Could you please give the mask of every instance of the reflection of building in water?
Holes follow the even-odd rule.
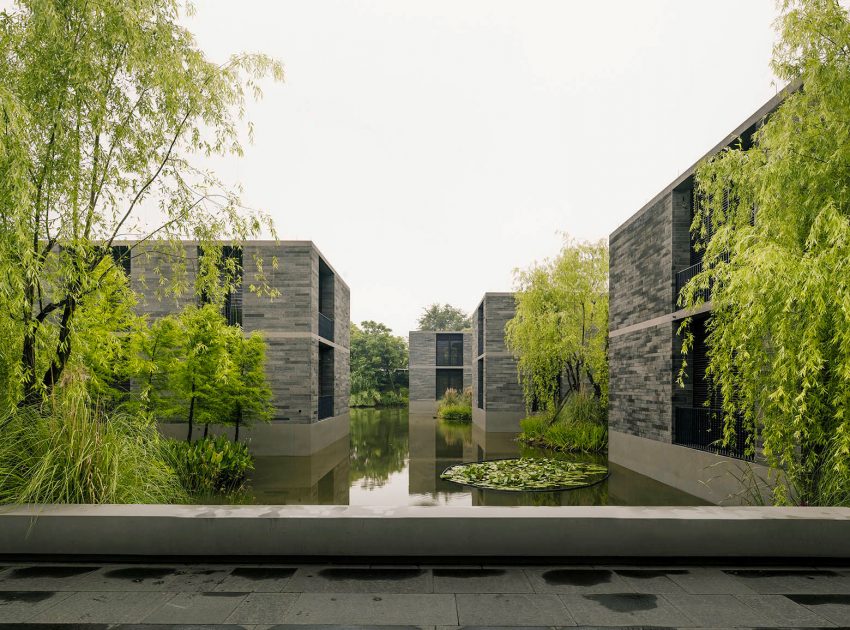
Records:
[[[410,452],[409,459],[409,494],[426,494],[435,498],[439,495],[454,494],[462,494],[465,488],[440,478],[441,473],[449,466],[463,462],[465,453],[471,443],[471,427],[467,425],[451,425],[439,420],[435,420],[431,414],[410,414],[409,419]]]
[[[410,331],[409,336],[409,396],[411,412],[433,412],[436,408],[436,403],[449,388],[461,391],[472,386],[471,356],[472,352],[471,332],[439,331]]]
[[[489,432],[519,432],[519,421],[526,415],[523,392],[518,380],[517,362],[505,345],[505,326],[515,315],[515,298],[513,293],[486,293],[473,314],[472,344],[473,348],[472,376],[473,382],[473,421]]]
[[[273,505],[279,504],[302,505],[347,505],[349,501],[349,439],[344,437],[317,452],[300,456],[255,456],[255,469],[251,477],[251,491],[257,503]]]

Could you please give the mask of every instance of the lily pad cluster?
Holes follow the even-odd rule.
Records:
[[[461,484],[490,489],[515,491],[564,490],[582,487],[598,482],[608,475],[608,467],[597,464],[551,459],[523,458],[509,459],[460,464],[448,468],[441,474],[441,478]]]

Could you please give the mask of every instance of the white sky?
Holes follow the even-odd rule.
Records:
[[[351,288],[351,320],[375,319],[406,335],[427,303],[448,302],[471,311],[485,291],[506,291],[513,287],[513,270],[558,252],[561,230],[583,239],[606,236],[776,92],[769,66],[776,10],[773,0],[659,0],[590,2],[326,1],[201,0],[188,24],[212,59],[223,60],[233,52],[261,51],[279,58],[286,65],[287,83],[269,86],[262,101],[249,107],[257,138],[243,159],[217,164],[223,178],[243,183],[246,204],[271,211],[282,239],[312,239]]]
[[[513,270],[558,252],[563,231],[582,239],[606,236],[776,92],[769,62],[774,39],[775,0],[449,1],[196,0],[197,14],[185,21],[211,59],[221,61],[237,51],[265,52],[285,62],[287,82],[268,86],[263,100],[248,107],[257,137],[243,158],[215,162],[223,179],[243,184],[246,204],[270,211],[282,239],[312,239],[351,288],[351,320],[377,319],[405,336],[426,304],[445,301],[471,311],[485,291],[507,291],[513,287]]]

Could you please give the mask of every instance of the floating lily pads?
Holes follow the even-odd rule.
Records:
[[[441,478],[460,484],[495,490],[520,491],[568,490],[588,486],[604,480],[608,475],[608,468],[599,464],[550,459],[524,458],[515,458],[454,465],[443,471]]]

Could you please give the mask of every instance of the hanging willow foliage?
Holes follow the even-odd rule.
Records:
[[[850,504],[850,23],[847,12],[834,0],[785,0],[773,65],[777,76],[792,83],[786,98],[756,132],[750,149],[737,145],[721,152],[697,168],[697,186],[701,200],[692,230],[710,237],[705,248],[705,269],[684,290],[681,303],[692,308],[701,302],[701,292],[711,287],[712,316],[708,325],[708,378],[722,396],[727,438],[732,438],[736,416],[754,433],[746,448],[752,454],[761,441],[766,462],[786,477],[791,489],[777,483],[775,503]],[[683,330],[686,351],[692,341],[685,323]]]

